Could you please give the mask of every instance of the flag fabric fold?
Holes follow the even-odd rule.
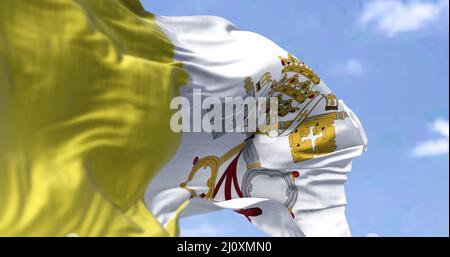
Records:
[[[59,236],[74,234],[82,236],[170,235],[147,210],[144,200],[144,192],[150,180],[177,149],[181,137],[169,129],[169,121],[172,111],[167,107],[172,97],[177,96],[179,88],[187,82],[188,77],[181,64],[174,61],[173,45],[156,23],[153,16],[145,11],[137,1],[60,0],[24,1],[0,1],[0,235]]]

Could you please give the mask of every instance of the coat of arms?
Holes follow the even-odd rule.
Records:
[[[268,72],[262,75],[255,83],[251,77],[246,77],[243,85],[248,96],[258,95],[273,96],[278,98],[278,122],[277,127],[264,132],[260,131],[255,132],[269,137],[278,136],[288,136],[292,162],[299,163],[332,152],[336,150],[334,121],[347,118],[347,113],[338,111],[338,101],[334,94],[320,90],[319,85],[321,81],[314,71],[304,63],[290,54],[286,57],[280,57],[281,67],[281,78],[277,80]],[[258,152],[250,136],[242,143],[225,152],[222,156],[209,155],[201,158],[194,157],[192,166],[186,181],[181,183],[180,187],[189,191],[192,197],[199,197],[213,201],[217,199],[219,192],[223,194],[220,198],[228,201],[234,197],[256,197],[273,199],[280,202],[295,216],[291,211],[298,199],[298,187],[295,182],[300,176],[300,171],[293,171],[277,170],[264,168],[261,164]],[[200,192],[195,188],[189,186],[189,182],[193,181],[199,172],[208,172],[211,176],[205,181],[207,192]],[[262,214],[261,208],[251,208],[237,211],[248,218]],[[245,161],[246,168],[240,171],[237,167],[239,157]],[[277,194],[265,194],[267,188],[282,192]],[[285,186],[270,187],[270,183],[276,182]]]

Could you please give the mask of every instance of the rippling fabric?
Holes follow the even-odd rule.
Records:
[[[144,192],[153,176],[175,153],[181,138],[169,129],[170,110],[169,101],[179,93],[179,87],[185,84],[188,78],[181,65],[173,60],[173,45],[156,23],[152,15],[144,11],[138,1],[128,0],[117,1],[95,0],[45,0],[35,1],[0,1],[0,236],[63,236],[69,234],[84,236],[161,236],[174,234],[162,227],[146,208],[143,199]]]
[[[346,201],[344,186],[354,158],[361,155],[367,147],[367,140],[364,129],[358,118],[327,85],[324,80],[302,61],[302,56],[295,57],[268,39],[256,33],[241,30],[229,21],[220,17],[208,16],[156,16],[156,21],[174,44],[175,59],[181,61],[190,78],[188,84],[180,89],[180,94],[195,104],[194,90],[201,90],[203,99],[209,96],[219,97],[221,105],[226,102],[225,97],[273,96],[280,99],[278,113],[279,126],[272,135],[260,132],[252,133],[226,132],[220,131],[182,132],[182,141],[177,152],[151,182],[146,192],[146,204],[153,214],[167,229],[175,229],[178,218],[224,209],[232,210],[271,236],[351,236],[345,213]],[[212,128],[219,119],[208,115],[205,106],[202,114]]]

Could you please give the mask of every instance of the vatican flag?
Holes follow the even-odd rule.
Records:
[[[225,19],[210,16],[178,17],[156,16],[145,11],[137,0],[100,1],[96,0],[33,0],[0,1],[0,236],[175,236],[179,234],[178,222],[180,218],[222,209],[231,209],[271,236],[350,236],[345,214],[346,201],[344,186],[353,159],[366,149],[367,140],[359,119],[325,84],[319,76],[299,58],[295,57],[260,35],[240,30]],[[201,98],[216,97],[222,101],[225,97],[272,96],[278,99],[278,122],[272,134],[259,130],[252,133],[194,130],[173,131],[171,120],[177,111],[171,104],[174,98],[183,97],[194,104],[197,90],[202,90]]]

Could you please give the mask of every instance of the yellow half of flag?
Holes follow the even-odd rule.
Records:
[[[173,45],[157,25],[152,15],[144,11],[139,1],[127,0],[114,1],[98,0],[45,0],[35,1],[0,1],[0,236],[63,236],[73,233],[82,236],[154,236],[176,235],[177,227],[172,225],[167,231],[149,212],[144,203],[144,191],[154,175],[175,152],[181,138],[169,129],[170,112],[169,103],[189,77],[180,64],[173,61]]]

